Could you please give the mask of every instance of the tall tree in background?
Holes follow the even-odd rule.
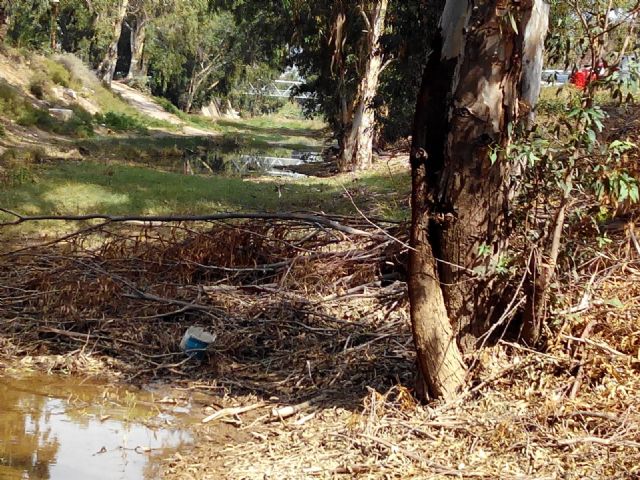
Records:
[[[308,82],[307,88],[316,94],[313,105],[319,104],[321,111],[335,132],[340,147],[339,166],[342,171],[368,168],[371,164],[375,117],[374,100],[378,93],[380,75],[385,67],[385,53],[382,47],[382,40],[385,29],[389,0],[379,0],[355,2],[343,1],[304,1],[292,2],[291,22],[295,29],[292,43],[295,47],[292,60],[300,69]]]
[[[182,109],[189,112],[194,105],[199,105],[209,100],[218,84],[229,74],[229,67],[241,61],[242,57],[239,53],[245,44],[238,40],[238,31],[232,14],[227,11],[210,12],[207,0],[195,0],[178,4],[175,9],[171,9],[155,19],[150,29],[147,44],[147,50],[154,93],[168,97]]]
[[[97,75],[105,83],[110,85],[114,77],[118,56],[118,45],[121,36],[123,23],[127,13],[130,1],[128,0],[118,0],[112,7],[109,13],[111,30],[112,33],[110,42],[105,54],[97,69]]]
[[[536,100],[537,91],[529,89],[528,98],[522,93],[529,75],[537,70],[529,65],[541,58],[537,53],[542,47],[548,7],[543,0],[487,0],[479,3],[466,0],[448,0],[444,2],[440,25],[425,71],[417,106],[411,155],[413,208],[409,288],[412,324],[420,369],[430,395],[449,399],[455,397],[466,376],[463,352],[473,350],[477,338],[487,330],[501,297],[494,270],[506,248],[508,236],[510,165],[504,154],[515,126],[527,117]]]
[[[342,171],[351,170],[362,170],[370,168],[372,164],[373,144],[376,120],[375,116],[374,99],[378,92],[380,76],[385,66],[383,52],[381,46],[381,38],[384,32],[388,6],[388,0],[363,1],[360,7],[365,26],[363,48],[364,64],[354,102],[352,118],[348,119],[350,127],[343,141],[343,148],[340,156],[339,167]],[[341,48],[336,38],[336,48]]]
[[[129,78],[147,75],[148,62],[144,54],[147,27],[150,20],[150,11],[151,7],[149,0],[134,0],[132,7],[127,19],[127,25],[130,36],[130,47],[131,55],[127,77]]]

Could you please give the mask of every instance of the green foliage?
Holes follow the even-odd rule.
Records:
[[[69,120],[58,125],[54,130],[57,133],[78,138],[85,138],[93,136],[94,118],[89,112],[78,106],[71,107],[74,113],[73,117]]]
[[[176,107],[171,101],[163,97],[156,97],[156,101],[159,103],[162,108],[168,112],[177,115],[184,113]]]
[[[606,200],[609,203],[615,206],[623,202],[638,203],[640,200],[640,185],[639,180],[622,167],[623,155],[639,150],[637,145],[629,141],[614,140],[607,148],[607,156],[605,161],[595,166],[594,171],[595,176],[592,185],[598,199],[602,201]]]
[[[7,4],[8,13],[12,23],[9,25],[8,38],[16,47],[25,47],[33,49],[39,49],[48,48],[50,35],[50,2],[46,0],[26,0],[11,2]]]
[[[33,106],[29,101],[24,98],[18,90],[6,83],[0,83],[0,114],[8,118],[15,120],[19,125],[27,127],[35,126],[49,131],[53,129],[54,124],[53,120],[48,113]]]
[[[54,84],[67,88],[79,89],[82,85],[80,81],[72,77],[71,73],[64,64],[58,62],[50,58],[45,58],[43,61],[43,67],[49,78]]]
[[[123,113],[109,111],[104,114],[97,114],[95,118],[97,122],[113,130],[122,132],[131,131],[146,131],[144,124],[136,117]]]
[[[79,79],[75,78],[65,64],[47,57],[42,57],[31,62],[34,73],[29,84],[29,91],[37,98],[41,100],[52,97],[52,86],[57,85],[66,88],[72,88],[78,90],[82,87],[82,83]]]
[[[280,76],[281,72],[264,63],[254,65],[250,65],[244,66],[239,74],[238,80],[227,97],[238,110],[251,116],[272,114],[280,110],[289,99],[273,98],[260,94],[271,82]],[[253,90],[258,94],[254,95],[245,95],[248,90]]]
[[[381,124],[381,137],[384,142],[392,142],[410,135],[412,131],[416,100],[421,83],[425,59],[429,51],[433,33],[437,31],[437,22],[439,18],[439,2],[424,2],[411,0],[390,2],[387,20],[388,25],[386,34],[383,38],[383,47],[388,56],[393,59],[381,75],[379,88],[377,116]]]
[[[237,45],[235,24],[232,15],[224,12],[211,14],[207,0],[198,0],[177,5],[175,9],[155,19],[149,33],[147,44],[147,53],[149,57],[150,87],[154,94],[168,98],[182,109],[186,109],[206,103],[215,93],[212,87],[224,81],[235,64],[235,57],[241,45]]]
[[[637,6],[635,0],[617,0],[613,3],[596,0],[577,0],[571,3],[564,0],[551,0],[550,31],[546,41],[547,64],[551,67],[564,68],[574,68],[597,63],[601,59],[606,60],[610,66],[617,66],[621,60],[620,56],[627,34],[635,35],[634,30],[635,16],[629,13]],[[632,43],[627,45],[627,54],[631,53],[628,48],[638,48]],[[614,8],[609,12],[610,7]]]

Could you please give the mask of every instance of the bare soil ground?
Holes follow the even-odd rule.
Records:
[[[193,127],[188,125],[177,116],[165,110],[149,96],[138,90],[132,88],[127,85],[120,82],[114,81],[111,86],[112,90],[122,97],[123,99],[137,110],[147,116],[154,119],[168,122],[174,125],[180,126],[183,135],[198,136],[209,136],[216,135],[216,132]]]

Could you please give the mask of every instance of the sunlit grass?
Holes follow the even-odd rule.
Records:
[[[215,128],[227,138],[236,141],[244,146],[261,147],[266,148],[275,144],[297,150],[321,150],[329,137],[329,133],[326,123],[320,119],[307,119],[302,116],[300,108],[292,104],[287,104],[281,111],[275,114],[239,119],[220,119],[215,122]]]
[[[190,176],[137,166],[108,162],[61,162],[54,164],[34,167],[33,179],[22,184],[3,189],[0,193],[0,206],[27,215],[51,215],[101,213],[113,215],[126,215],[201,214],[236,211],[311,211],[337,214],[360,215],[345,190],[346,189],[359,209],[368,215],[393,219],[406,219],[408,214],[409,175],[407,166],[396,165],[390,168],[383,164],[370,172],[359,174],[348,174],[327,178],[284,179],[270,177],[248,178],[217,176]],[[40,222],[13,229],[12,233],[48,235],[69,229],[70,225],[51,222]],[[0,214],[0,221],[11,220],[7,214]]]

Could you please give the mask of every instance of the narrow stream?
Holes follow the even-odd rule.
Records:
[[[295,151],[278,149],[255,151],[246,150],[238,151],[204,151],[186,152],[182,159],[168,159],[160,160],[156,159],[145,163],[150,167],[163,167],[175,172],[187,174],[244,176],[256,175],[264,175],[280,177],[303,177],[307,176],[295,171],[295,167],[311,164],[318,164],[323,162],[323,158],[320,153],[309,151]]]
[[[154,395],[146,392],[134,392],[116,387],[77,379],[40,375],[31,375],[18,378],[0,377],[0,480],[69,480],[73,479],[94,480],[133,480],[158,478],[160,459],[193,441],[188,429],[189,418],[188,409],[176,408],[167,411],[154,401]]]

